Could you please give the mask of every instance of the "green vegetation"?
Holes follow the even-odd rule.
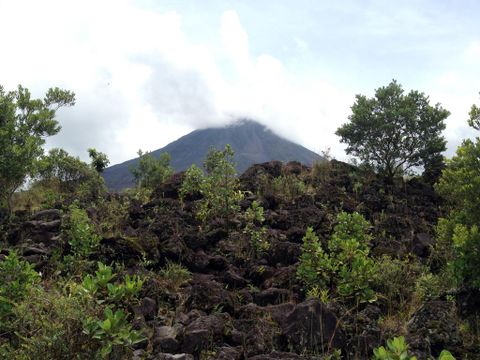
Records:
[[[17,90],[8,92],[0,85],[0,194],[0,206],[7,206],[11,212],[12,207],[11,200],[14,193],[25,181],[28,176],[33,176],[35,169],[35,160],[43,154],[43,147],[46,137],[54,135],[59,132],[60,127],[55,117],[58,109],[63,106],[71,106],[75,104],[75,95],[71,92],[55,88],[49,89],[43,99],[32,99],[30,91],[19,85]]]
[[[343,212],[337,216],[337,224],[328,243],[328,255],[322,248],[318,238],[310,227],[303,239],[302,253],[297,271],[297,275],[308,290],[317,287],[323,288],[331,283],[335,284],[337,294],[343,299],[361,303],[366,302],[372,302],[376,300],[376,295],[371,286],[376,273],[376,264],[369,256],[369,244],[371,237],[368,233],[370,225],[359,213],[350,214]]]
[[[336,133],[347,146],[346,152],[358,157],[368,164],[372,165],[390,180],[396,175],[406,171],[411,168],[429,164],[432,158],[438,158],[445,149],[446,142],[441,134],[445,127],[444,121],[450,113],[439,105],[431,106],[426,95],[417,91],[412,91],[405,95],[401,85],[394,80],[387,86],[376,89],[375,98],[368,98],[363,95],[357,95],[356,100],[352,108],[352,113],[349,117],[350,122],[345,124],[338,129]]]
[[[360,168],[337,161],[324,161],[311,167],[273,163],[258,165],[245,177],[237,178],[232,147],[208,151],[203,170],[193,165],[186,173],[182,185],[172,179],[163,195],[153,190],[173,173],[167,153],[157,159],[141,152],[139,166],[133,170],[138,187],[118,194],[106,191],[101,174],[109,162],[105,154],[89,148],[90,165],[58,148],[44,154],[41,147],[46,138],[60,130],[54,114],[59,106],[73,105],[73,94],[55,88],[42,100],[32,100],[26,88],[10,93],[0,92],[1,206],[0,219],[0,358],[19,360],[36,359],[121,359],[146,358],[186,352],[195,358],[217,356],[228,350],[248,358],[278,350],[305,356],[312,351],[326,359],[339,357],[409,360],[439,355],[442,360],[455,359],[444,347],[459,357],[469,358],[479,353],[479,312],[475,302],[480,288],[480,206],[480,139],[465,140],[442,172],[436,186],[432,186],[444,159],[438,158],[445,145],[441,132],[447,111],[429,105],[427,96],[414,91],[406,95],[396,82],[378,90],[373,100],[358,95],[349,123],[338,130],[350,152],[366,162]],[[425,175],[405,179],[401,187],[385,187],[385,179],[415,166],[425,166]],[[479,129],[478,107],[473,105],[468,123]],[[425,144],[418,143],[426,131],[430,134]],[[314,336],[319,340],[313,347],[306,343]],[[15,191],[28,178],[28,187]],[[374,347],[390,337],[384,346]],[[190,349],[190,341],[198,342]]]
[[[234,152],[230,145],[226,145],[225,150],[210,149],[204,163],[205,173],[200,169],[194,165],[187,170],[180,192],[182,199],[188,194],[199,192],[203,198],[198,202],[197,215],[198,219],[205,223],[208,220],[219,218],[223,220],[226,229],[229,230],[231,221],[234,216],[238,214],[240,210],[239,203],[244,197],[243,193],[239,190],[239,182],[236,176],[235,163],[233,162]]]
[[[250,245],[253,253],[255,257],[260,257],[262,253],[266,251],[270,248],[270,244],[266,236],[267,228],[261,225],[265,222],[264,214],[264,210],[257,201],[253,201],[250,207],[244,213],[246,224],[244,229],[244,233],[249,237],[250,241]]]
[[[134,176],[137,187],[142,188],[153,189],[164,182],[169,177],[173,174],[173,170],[170,165],[170,155],[167,153],[162,153],[158,159],[148,152],[144,153],[140,150],[138,151],[139,159],[139,163],[136,167],[132,167],[130,170]]]
[[[409,355],[408,350],[408,345],[406,342],[404,337],[395,337],[395,338],[387,340],[387,347],[381,346],[375,349],[374,350],[374,360],[417,360],[417,357]],[[439,356],[438,360],[456,360],[449,351],[443,350]]]

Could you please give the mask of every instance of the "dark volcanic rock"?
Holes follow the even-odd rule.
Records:
[[[282,331],[291,347],[300,353],[307,351],[325,351],[330,344],[334,348],[344,348],[343,337],[343,333],[339,325],[337,317],[323,304],[317,299],[309,299],[304,302],[297,305],[284,319],[279,321]]]
[[[443,349],[451,349],[461,344],[461,336],[458,329],[458,321],[456,315],[456,311],[455,304],[451,302],[439,300],[431,301],[424,304],[417,310],[408,324],[409,339],[422,338],[424,344],[429,344],[430,355],[438,356]]]

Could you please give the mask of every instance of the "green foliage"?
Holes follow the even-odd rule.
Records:
[[[303,239],[302,252],[296,274],[298,278],[302,281],[307,291],[316,287],[323,288],[328,285],[332,270],[331,260],[321,247],[321,243],[311,227],[309,227]]]
[[[157,186],[161,184],[174,173],[173,169],[170,165],[171,156],[167,153],[162,153],[158,159],[153,156],[150,152],[143,153],[142,150],[138,150],[139,162],[137,166],[130,169],[136,181],[137,187],[142,188],[154,189]]]
[[[404,337],[395,337],[395,338],[387,340],[387,347],[381,346],[373,350],[374,354],[373,359],[378,360],[416,360],[417,358],[408,354],[408,346],[406,342]]]
[[[92,195],[91,197],[97,197],[105,188],[103,178],[90,166],[76,157],[71,156],[63,149],[54,148],[49,151],[48,155],[40,157],[36,163],[36,173],[34,177],[34,186],[41,186],[44,190],[51,189],[59,193],[59,197],[63,194]]]
[[[381,346],[373,350],[374,353],[373,360],[414,360],[418,359],[414,356],[410,356],[408,352],[408,345],[405,340],[406,339],[402,336],[398,337],[395,337],[392,339],[387,340],[387,347]],[[448,350],[443,350],[439,356],[438,360],[455,360],[455,358]]]
[[[444,120],[449,116],[449,112],[438,104],[431,106],[426,95],[417,91],[412,91],[405,95],[401,85],[394,80],[387,86],[376,89],[375,97],[369,98],[363,95],[357,95],[356,100],[352,107],[352,113],[349,117],[350,122],[343,125],[337,130],[336,134],[341,137],[341,142],[347,144],[347,153],[358,157],[363,161],[372,165],[391,179],[398,173],[413,167],[425,165],[431,157],[435,157],[444,151],[446,142],[441,133],[445,128]]]
[[[95,273],[95,276],[88,274],[84,276],[81,286],[78,289],[78,293],[88,295],[96,300],[96,302],[100,304],[105,302],[121,304],[122,303],[132,303],[140,292],[145,281],[137,275],[130,276],[127,273],[124,278],[124,282],[115,283],[113,282],[117,275],[113,271],[111,267],[98,262],[98,269]]]
[[[110,162],[106,154],[103,153],[98,151],[94,148],[89,148],[88,150],[89,156],[91,159],[91,167],[99,173],[102,173],[106,167],[107,167]]]
[[[137,331],[133,330],[131,325],[127,320],[127,316],[124,311],[120,310],[113,312],[111,308],[107,307],[104,311],[104,318],[99,320],[91,317],[86,320],[84,326],[84,333],[92,338],[100,341],[101,347],[98,353],[103,359],[107,358],[114,349],[116,347],[129,347],[144,340],[146,338]]]
[[[479,107],[474,104],[475,105],[472,105],[469,115],[468,124],[472,127],[477,130],[480,130],[480,107]]]
[[[305,194],[306,188],[305,183],[292,174],[287,175],[282,175],[273,179],[271,183],[271,189],[277,194],[285,198],[286,201],[292,201],[301,195]]]
[[[63,106],[72,106],[75,102],[75,95],[71,92],[55,88],[49,90],[43,99],[32,99],[29,90],[19,85],[16,91],[5,92],[4,87],[0,85],[0,194],[0,206],[6,206],[11,209],[11,199],[13,194],[24,182],[27,176],[33,175],[35,168],[34,163],[37,158],[43,154],[43,147],[46,137],[59,133],[60,127],[55,117],[58,109]]]
[[[379,271],[376,272],[373,286],[377,293],[386,301],[390,312],[403,309],[412,298],[416,289],[416,283],[421,276],[422,272],[422,266],[417,262],[413,261],[390,258],[392,257],[385,255],[376,261]]]
[[[94,226],[90,220],[85,210],[80,208],[77,203],[74,203],[68,207],[69,212],[69,216],[62,228],[62,232],[66,237],[71,248],[71,251],[74,257],[78,259],[87,259],[95,250],[100,242],[100,238],[97,234]]]
[[[462,145],[457,148],[456,155],[451,159],[447,161],[447,168],[444,170],[440,179],[436,186],[436,190],[446,199],[451,207],[451,215],[459,223],[469,226],[480,223],[480,204],[477,200],[480,196],[480,163],[478,160],[480,157],[480,139],[476,138],[475,142],[469,139],[463,141]]]
[[[3,354],[0,348],[0,357],[6,359],[26,360],[35,359],[57,360],[62,359],[94,359],[99,345],[83,333],[83,324],[86,317],[95,316],[96,308],[94,304],[84,301],[79,297],[64,293],[56,288],[50,288],[47,292],[41,287],[35,287],[28,290],[28,295],[23,300],[16,303],[12,311],[17,321],[10,323],[10,342],[5,344]]]
[[[19,259],[16,253],[12,251],[3,261],[0,261],[0,324],[3,323],[7,316],[11,315],[12,310],[16,303],[24,299],[27,295],[30,288],[39,283],[40,279],[40,276],[28,262]],[[0,329],[2,328],[1,324]]]
[[[343,212],[337,216],[337,224],[334,228],[332,236],[328,243],[328,246],[333,263],[336,275],[337,289],[339,295],[345,298],[354,298],[360,302],[368,302],[375,301],[376,295],[371,286],[376,273],[377,268],[375,262],[369,257],[370,243],[371,237],[368,233],[370,225],[361,215],[355,212],[351,214]]]
[[[170,283],[173,288],[178,288],[190,280],[192,276],[191,272],[186,268],[180,264],[172,262],[167,260],[166,264],[160,271],[160,276]]]
[[[253,201],[251,205],[245,212],[245,218],[246,224],[244,229],[244,233],[249,237],[250,241],[250,245],[255,256],[257,258],[271,247],[266,236],[266,227],[262,225],[265,220],[264,215],[264,210],[257,201]]]
[[[369,242],[372,236],[368,235],[369,224],[359,213],[348,214],[342,211],[337,218],[338,222],[328,243],[329,254],[325,253],[319,241],[312,228],[308,228],[306,235],[303,239],[302,252],[297,270],[297,276],[304,284],[307,290],[317,286],[322,288],[331,283],[335,284],[338,295],[347,301],[354,300],[359,303],[376,301],[376,295],[371,286],[374,280],[377,269],[376,263],[369,256]]]
[[[480,140],[478,137],[474,142],[468,139],[463,141],[462,145],[457,149],[456,154],[451,160],[447,161],[447,167],[443,172],[439,181],[436,185],[436,190],[447,200],[450,207],[450,212],[448,218],[440,221],[437,227],[438,241],[435,251],[435,255],[442,257],[445,264],[453,273],[459,284],[480,288],[480,273],[478,260],[480,253],[480,235],[478,227],[480,220],[480,206],[478,200],[480,196],[480,164],[478,160],[480,156]]]
[[[240,209],[239,202],[243,199],[244,195],[239,189],[239,181],[236,175],[235,163],[233,162],[234,152],[228,143],[223,151],[212,148],[208,153],[204,163],[206,174],[201,171],[198,167],[194,165],[187,170],[184,181],[180,190],[181,199],[185,199],[186,194],[199,193],[204,197],[198,203],[196,216],[203,222],[217,218],[223,219],[226,229],[229,230],[231,218],[239,213]]]

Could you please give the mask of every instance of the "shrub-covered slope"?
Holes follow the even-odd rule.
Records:
[[[240,189],[245,195],[236,214],[226,223],[221,216],[201,221],[196,214],[204,194],[190,191],[180,199],[180,190],[186,173],[177,173],[150,194],[140,191],[123,194],[105,194],[98,198],[75,201],[66,198],[52,209],[30,212],[17,212],[11,223],[4,225],[0,265],[0,317],[0,357],[59,359],[123,358],[140,359],[371,359],[374,349],[395,336],[405,336],[410,352],[422,359],[437,357],[443,349],[449,349],[457,358],[476,359],[480,354],[473,320],[478,314],[478,294],[472,291],[452,291],[442,274],[435,247],[435,225],[441,214],[441,200],[429,185],[416,178],[387,185],[373,173],[335,160],[309,168],[297,163],[270,162],[251,166],[240,178]],[[311,287],[299,270],[300,265],[320,285]],[[13,284],[16,292],[4,288]]]

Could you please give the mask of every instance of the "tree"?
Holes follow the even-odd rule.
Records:
[[[102,173],[107,166],[108,166],[110,162],[106,154],[103,153],[98,151],[94,148],[89,148],[88,150],[89,156],[91,159],[91,164],[92,168],[96,170],[98,173]]]
[[[0,84],[0,205],[6,205],[11,213],[11,200],[14,193],[24,182],[27,176],[31,175],[34,169],[35,160],[43,154],[43,146],[46,137],[57,134],[60,129],[56,116],[56,111],[62,106],[73,106],[75,102],[75,96],[73,92],[54,88],[49,89],[43,99],[32,99],[29,90],[19,85],[16,91],[5,92],[4,88]]]
[[[441,241],[437,241],[437,251],[441,253],[452,254],[446,259],[447,267],[451,269],[457,281],[462,284],[480,289],[480,269],[479,265],[480,245],[480,231],[478,225],[480,221],[480,205],[478,201],[480,194],[480,138],[476,137],[475,141],[466,138],[457,149],[456,155],[447,161],[447,165],[435,187],[439,194],[443,196],[450,207],[448,217],[444,219],[440,219],[437,227],[438,237]],[[480,122],[478,118],[479,108],[473,105],[468,122],[472,127],[479,129]]]
[[[428,97],[423,93],[411,90],[406,96],[401,86],[394,79],[388,86],[377,89],[373,98],[368,98],[363,95],[357,95],[356,100],[352,108],[352,113],[349,117],[350,122],[343,125],[337,129],[336,134],[341,137],[341,142],[347,144],[346,152],[358,157],[366,163],[373,166],[387,177],[391,181],[396,174],[414,167],[423,166],[429,163],[429,159],[438,157],[446,148],[446,141],[441,134],[445,127],[444,120],[451,114],[438,104],[431,106]]]
[[[93,165],[90,166],[76,157],[71,156],[64,149],[54,148],[49,151],[48,155],[41,156],[36,162],[36,167],[33,185],[41,185],[48,188],[54,189],[58,192],[65,193],[85,190],[89,190],[94,193],[98,193],[104,186],[104,182],[102,178],[96,170]]]
[[[145,188],[152,189],[165,181],[170,176],[175,172],[170,165],[170,155],[167,153],[162,153],[158,159],[153,156],[150,152],[143,153],[141,149],[138,151],[139,159],[138,166],[130,168],[130,170],[134,176],[136,183],[139,188]]]
[[[468,124],[472,127],[477,130],[480,130],[480,107],[478,107],[474,104],[473,106],[472,104],[471,110],[469,114]]]

